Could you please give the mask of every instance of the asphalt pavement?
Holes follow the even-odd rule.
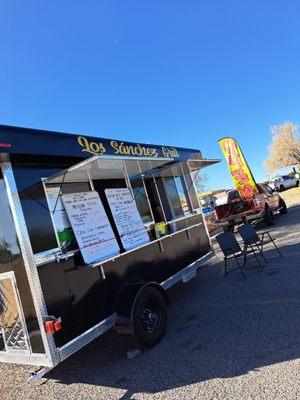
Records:
[[[199,273],[193,281],[175,286],[169,292],[172,302],[168,310],[168,327],[166,335],[159,345],[131,360],[126,359],[127,351],[133,347],[127,338],[118,338],[113,331],[108,332],[54,369],[36,384],[29,386],[26,381],[30,367],[0,364],[0,394],[2,399],[127,399],[183,399],[220,400],[277,399],[293,400],[300,399],[300,206],[290,207],[288,214],[275,217],[276,224],[270,230],[285,257],[280,257],[270,245],[265,249],[268,263],[263,270],[258,270],[255,261],[251,262],[252,268],[246,271],[247,279],[243,279],[238,270],[225,278],[221,274],[221,265],[215,256]]]

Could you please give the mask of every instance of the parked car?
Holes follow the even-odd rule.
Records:
[[[216,206],[214,211],[216,220],[216,222],[223,227],[223,230],[233,230],[235,225],[259,219],[263,219],[267,225],[273,225],[273,214],[276,212],[283,214],[287,212],[287,207],[285,202],[277,192],[274,192],[270,186],[261,184],[257,184],[259,191],[259,193],[255,195],[250,203],[242,199],[236,189],[227,192],[227,199],[226,203]]]
[[[290,188],[297,187],[299,186],[299,183],[300,179],[290,175],[282,175],[284,176],[279,176],[271,180],[270,181],[269,186],[274,190],[283,191]]]

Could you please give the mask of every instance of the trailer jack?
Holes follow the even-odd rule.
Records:
[[[28,381],[27,379],[28,384],[32,384],[36,382],[40,379],[47,373],[52,369],[54,368],[52,367],[44,367],[37,370],[38,371],[33,371],[29,373],[29,374]]]

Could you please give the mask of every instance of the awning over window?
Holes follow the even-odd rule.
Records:
[[[188,160],[174,162],[169,165],[165,165],[158,169],[153,172],[155,177],[161,176],[166,178],[175,176],[179,176],[187,172],[187,166],[190,172],[196,172],[206,167],[220,162],[220,160],[216,159],[203,159],[199,160],[187,159]]]
[[[194,172],[209,166],[220,162],[220,160],[218,159],[204,159],[198,160],[188,159],[187,162],[191,172]]]
[[[209,159],[176,161],[171,158],[160,158],[124,157],[121,159],[118,157],[100,155],[92,157],[46,179],[46,183],[54,183],[58,184],[62,183],[83,182],[91,180],[120,179],[124,179],[124,177],[132,178],[140,176],[170,177],[178,175],[182,175],[182,167],[188,166],[191,172],[194,172],[211,165],[219,162],[221,160],[213,159]]]
[[[102,155],[92,157],[46,179],[46,183],[54,183],[58,184],[62,183],[81,182],[92,180],[117,179],[124,179],[124,177],[132,178],[132,177],[149,174],[150,171],[158,171],[164,166],[174,163],[174,159],[170,158],[156,158],[122,157],[124,158],[110,156],[106,157]]]

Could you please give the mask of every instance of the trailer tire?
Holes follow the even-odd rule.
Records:
[[[280,212],[281,216],[282,214],[286,214],[288,210],[287,211],[287,207],[285,201],[281,198],[279,204],[280,208]]]
[[[274,224],[273,213],[269,206],[267,204],[265,207],[264,220],[266,224],[267,225],[269,226]]]
[[[150,286],[145,286],[138,294],[135,300],[132,312],[132,325],[134,338],[139,348],[146,349],[155,346],[163,338],[167,324],[167,312],[165,299],[159,291],[154,287]]]

